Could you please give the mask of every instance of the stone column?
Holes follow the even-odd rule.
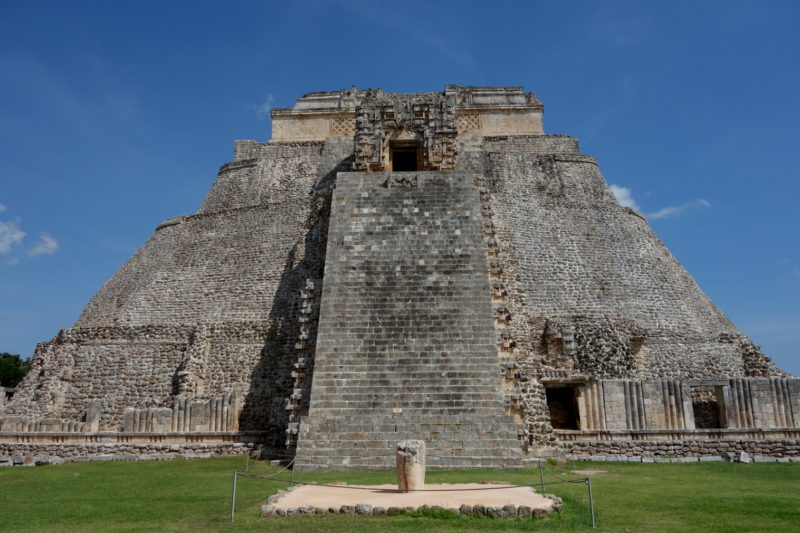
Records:
[[[85,418],[86,426],[86,431],[91,432],[99,432],[99,425],[102,407],[102,402],[98,399],[93,399],[88,402]]]
[[[424,441],[420,440],[405,440],[397,442],[396,451],[396,473],[399,490],[405,492],[424,489],[425,481],[426,457],[426,446]]]

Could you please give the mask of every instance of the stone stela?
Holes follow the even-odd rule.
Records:
[[[426,449],[425,442],[420,440],[405,440],[397,443],[396,450],[396,471],[398,486],[398,490],[405,492],[424,489],[425,485],[426,455]]]
[[[526,459],[554,455],[599,458],[709,460],[744,452],[759,460],[796,460],[800,455],[800,381],[782,371],[716,307],[653,232],[643,214],[617,204],[593,156],[580,154],[578,139],[543,132],[543,103],[520,87],[448,87],[439,93],[397,93],[358,88],[306,94],[290,108],[273,109],[270,141],[236,140],[232,162],[224,164],[198,212],[162,221],[148,241],[101,287],[75,323],[37,346],[30,373],[12,394],[0,394],[0,464],[44,463],[79,458],[155,458],[233,454],[258,447],[269,453],[294,456],[299,470],[401,469],[410,488],[417,468],[487,468],[521,466]],[[403,460],[391,457],[400,441]]]

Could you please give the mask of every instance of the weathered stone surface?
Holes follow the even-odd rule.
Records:
[[[485,508],[486,512],[486,516],[490,518],[497,519],[503,518],[505,517],[503,508],[496,506],[489,506]]]
[[[405,440],[397,443],[396,448],[396,477],[399,490],[406,492],[410,491],[423,489],[425,484],[426,462],[426,449],[425,442],[420,440]]]
[[[748,453],[743,451],[738,454],[737,461],[741,463],[749,463],[753,462],[751,455]]]
[[[368,504],[356,504],[354,509],[356,514],[367,515],[371,515],[373,511],[373,506]]]
[[[37,347],[30,372],[10,400],[0,404],[1,453],[66,459],[199,457],[231,454],[230,433],[290,455],[296,451],[298,469],[390,468],[392,447],[399,439],[420,438],[426,441],[430,468],[480,468],[519,465],[524,450],[538,455],[567,450],[579,457],[688,460],[744,451],[755,457],[796,458],[800,453],[800,379],[786,377],[707,297],[635,210],[618,205],[592,156],[581,155],[576,138],[543,134],[541,102],[521,87],[446,87],[443,92],[408,94],[356,89],[304,95],[292,109],[274,109],[271,142],[236,141],[233,161],[224,166],[196,214],[166,219],[136,254],[98,291],[74,325]],[[391,172],[402,148],[416,152],[417,171]],[[193,433],[218,435],[210,449],[189,446]],[[180,449],[156,448],[146,435],[180,441]],[[35,442],[18,436],[36,432]]]
[[[501,517],[505,519],[513,519],[517,518],[517,508],[514,504],[510,504],[503,506]]]

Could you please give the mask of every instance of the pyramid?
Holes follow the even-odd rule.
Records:
[[[769,456],[799,455],[800,382],[781,371],[716,307],[653,232],[643,214],[617,203],[592,156],[581,154],[575,137],[543,134],[541,102],[520,87],[450,87],[431,93],[388,93],[378,89],[309,93],[290,108],[272,110],[272,137],[268,142],[236,141],[233,161],[224,165],[197,214],[167,219],[91,300],[75,324],[36,348],[31,372],[0,411],[0,452],[18,450],[27,434],[58,456],[60,433],[73,446],[69,454],[139,453],[143,445],[163,456],[202,444],[212,453],[235,453],[243,446],[295,458],[295,467],[308,470],[388,468],[396,441],[411,438],[427,440],[430,466],[440,468],[514,467],[530,456],[568,452],[577,457],[717,454],[739,441]]]

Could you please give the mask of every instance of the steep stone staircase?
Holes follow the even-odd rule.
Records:
[[[387,468],[393,466],[395,442],[406,438],[426,440],[429,466],[447,468],[520,466],[522,453],[516,426],[504,415],[496,337],[493,320],[479,197],[472,174],[434,172],[339,173],[333,200],[309,413],[300,425],[295,466],[301,470]]]

